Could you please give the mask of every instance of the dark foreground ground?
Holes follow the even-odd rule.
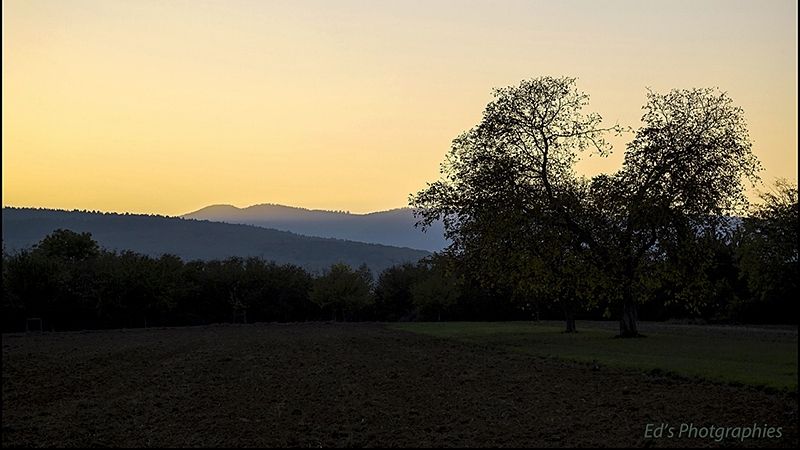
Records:
[[[231,326],[3,336],[2,446],[595,446],[797,446],[797,395],[645,374],[641,372],[546,359],[492,347],[409,333],[374,324],[304,324]],[[782,427],[781,439],[692,439],[676,437],[682,423],[703,427]],[[666,423],[675,429],[674,438],[644,439],[646,425]]]

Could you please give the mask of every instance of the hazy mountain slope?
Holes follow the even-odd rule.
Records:
[[[416,221],[410,208],[403,208],[367,214],[351,214],[342,212],[315,210],[268,204],[239,208],[229,205],[213,205],[185,215],[182,217],[230,223],[247,224],[293,232],[306,235],[343,239],[397,246],[423,249],[429,251],[439,251],[447,245],[441,224],[437,223],[426,233],[414,227]]]
[[[169,252],[185,259],[220,259],[232,256],[255,256],[281,263],[293,263],[314,271],[324,269],[336,262],[343,262],[355,266],[365,263],[376,273],[394,264],[417,260],[427,255],[425,251],[341,240],[302,236],[287,232],[251,226],[157,216],[100,213],[24,208],[2,208],[2,228],[3,244],[7,252],[29,247],[55,229],[64,228],[79,232],[89,232],[104,248],[118,250],[127,249],[154,256]]]

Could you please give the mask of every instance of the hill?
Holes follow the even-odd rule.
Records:
[[[436,223],[428,232],[423,232],[414,226],[416,221],[410,208],[402,208],[366,214],[352,214],[340,211],[313,210],[274,204],[260,204],[240,209],[231,205],[212,205],[184,215],[181,217],[229,223],[245,224],[287,231],[305,235],[342,239],[396,246],[422,249],[432,252],[441,250],[447,245],[441,223]]]
[[[95,240],[108,250],[130,250],[153,256],[169,253],[187,260],[201,260],[222,259],[233,256],[245,257],[254,256],[277,262],[296,264],[316,273],[337,262],[343,262],[355,267],[365,262],[375,274],[395,264],[417,260],[428,255],[426,251],[326,238],[303,236],[289,232],[247,225],[221,223],[190,219],[160,216],[7,207],[2,210],[2,237],[5,251],[13,251],[30,247],[54,230],[60,228],[81,232],[90,232]]]

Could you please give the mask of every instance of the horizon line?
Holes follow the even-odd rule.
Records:
[[[149,212],[126,210],[113,210],[94,208],[43,206],[19,205],[2,203],[2,208],[33,209],[38,209],[68,211],[93,212],[101,213],[116,214],[150,215],[180,218],[213,207],[233,207],[240,211],[259,206],[275,206],[300,210],[311,212],[321,212],[336,213],[357,216],[362,216],[393,211],[404,209],[413,209],[409,206],[404,206],[365,212],[354,212],[350,210],[342,209],[334,209],[312,208],[275,203],[258,203],[247,206],[240,207],[233,204],[219,203],[211,204],[180,214],[169,214],[149,211]]]

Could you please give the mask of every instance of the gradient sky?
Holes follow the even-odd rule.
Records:
[[[591,107],[608,121],[638,127],[647,86],[661,92],[673,88],[719,86],[744,108],[765,183],[781,177],[797,180],[797,8],[795,0],[707,1],[499,1],[347,1],[3,0],[3,205],[180,214],[211,204],[279,203],[305,207],[364,212],[406,206],[408,195],[438,177],[438,166],[454,137],[477,123],[492,89],[542,75],[579,77],[577,86],[591,95]],[[621,139],[610,159],[586,158],[578,169],[588,175],[618,169],[625,142]]]

